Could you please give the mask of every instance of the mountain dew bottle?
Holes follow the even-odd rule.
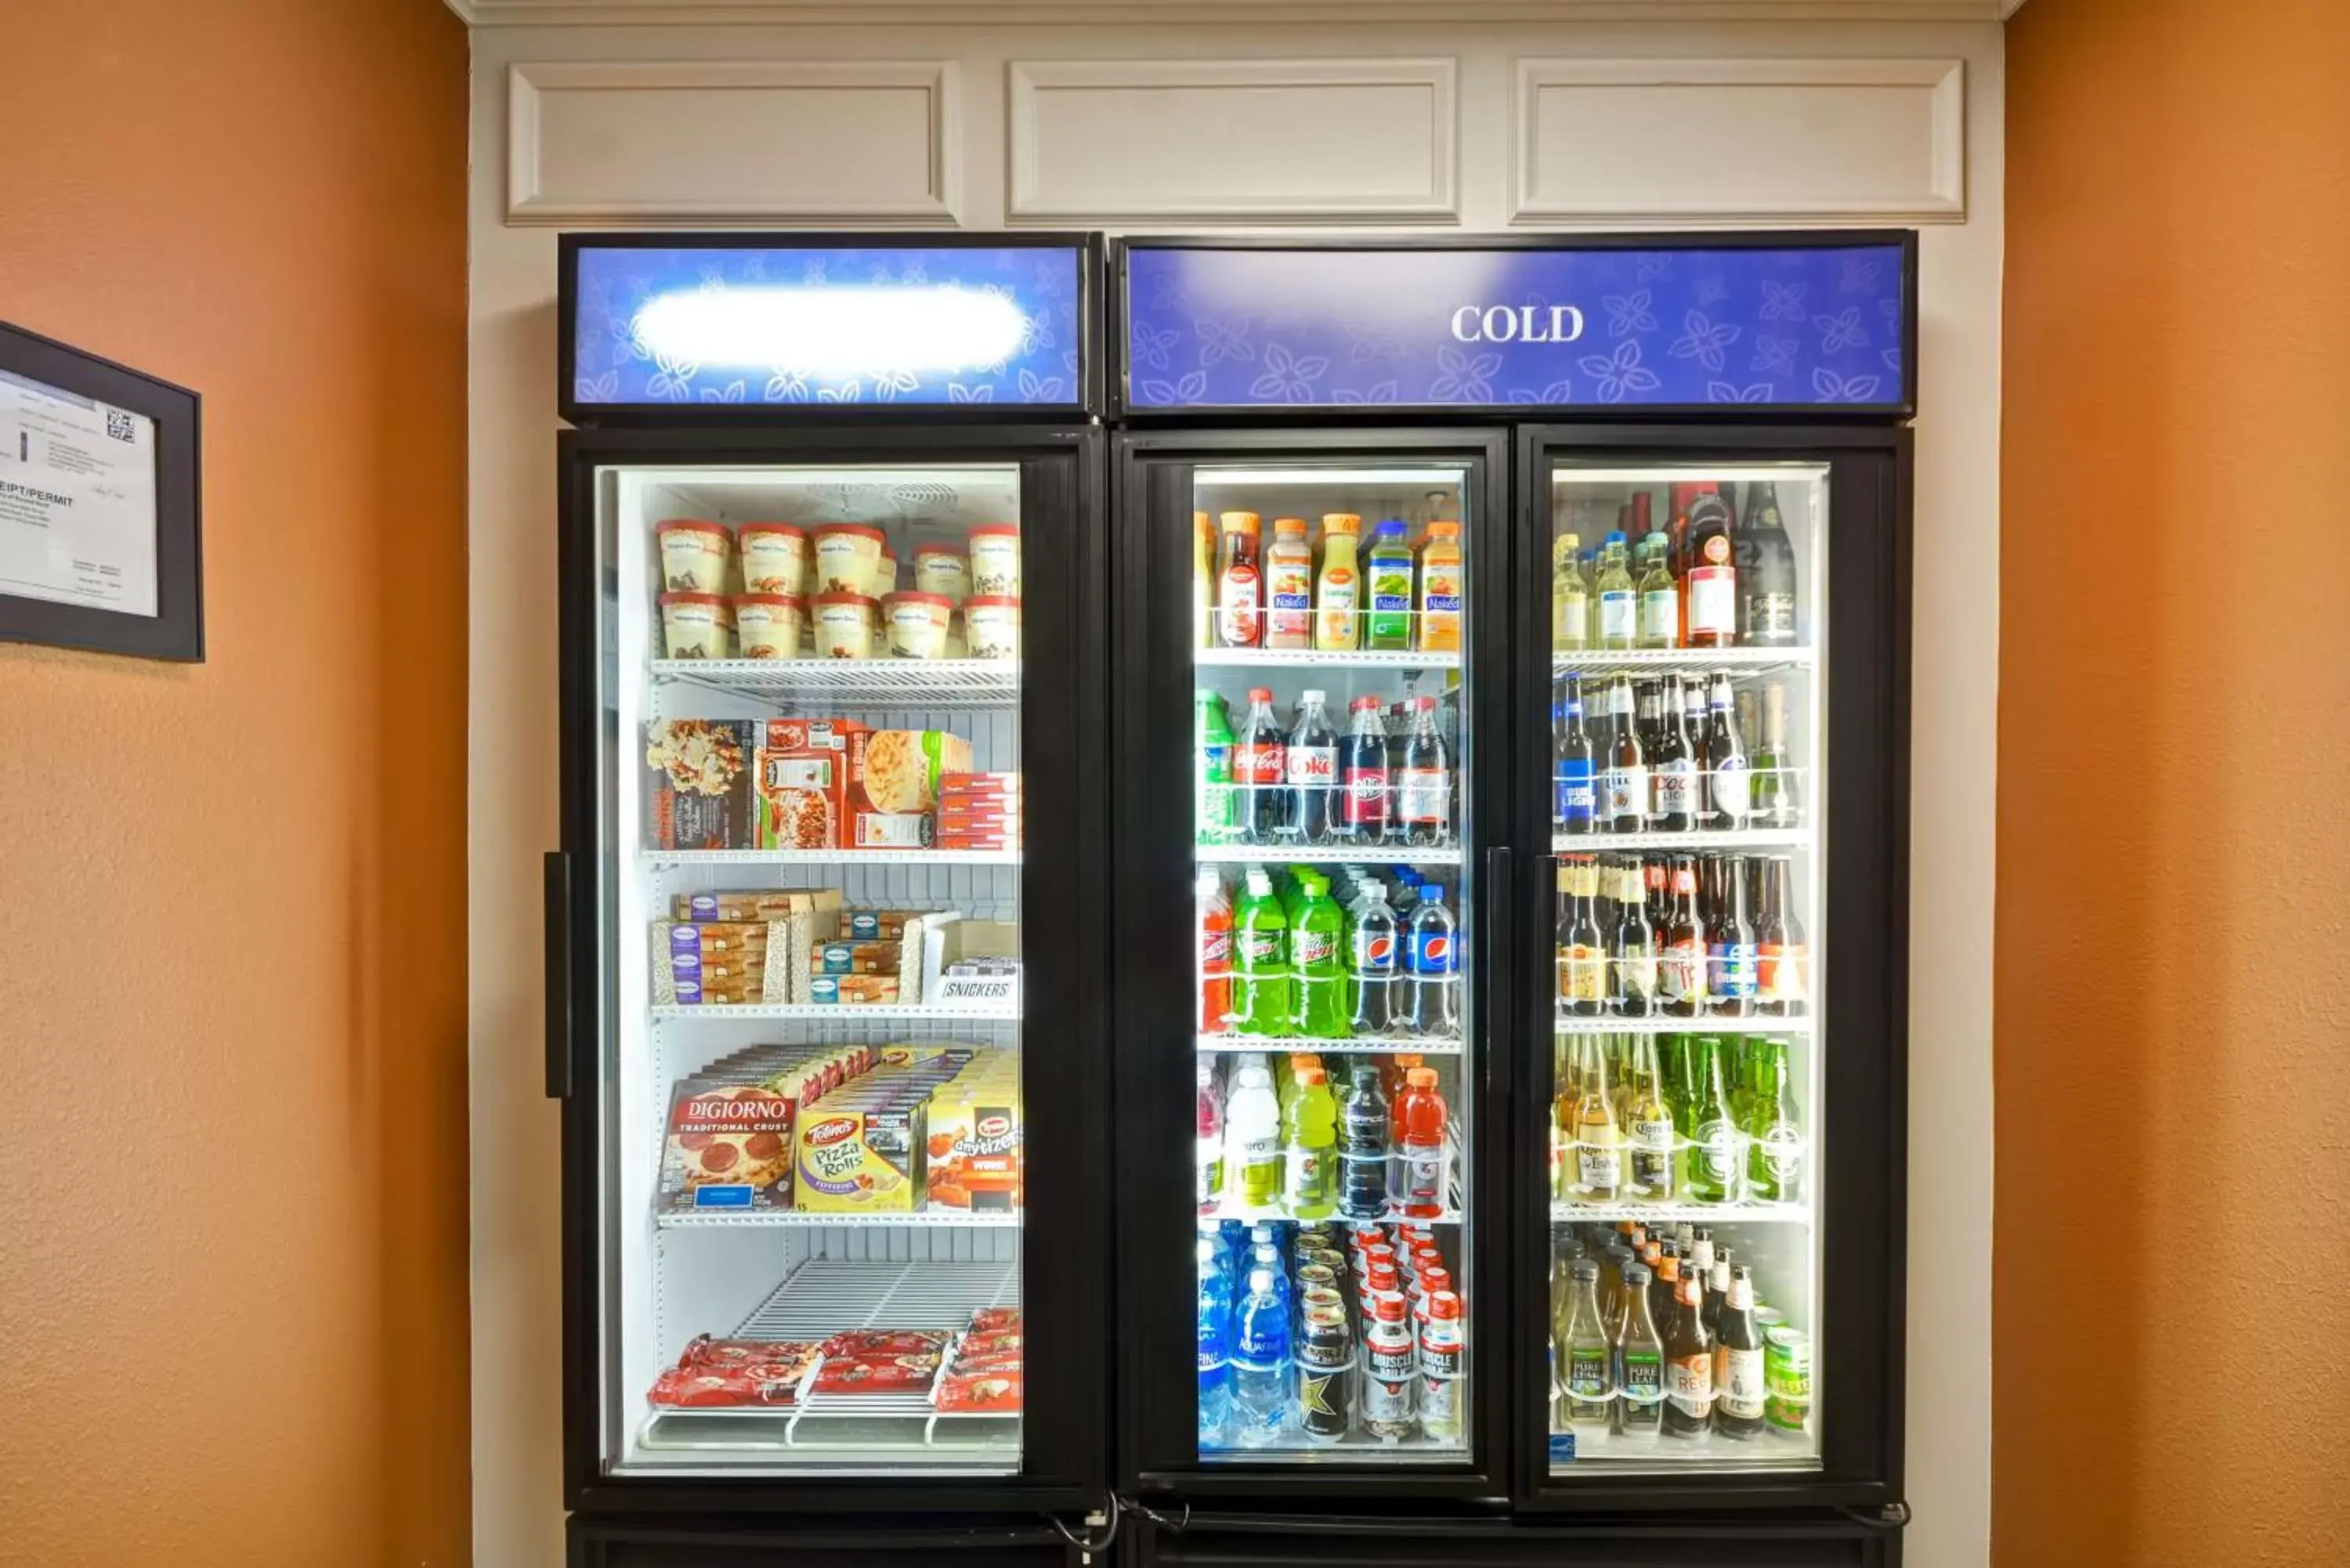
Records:
[[[1294,916],[1291,940],[1295,1033],[1308,1037],[1335,1038],[1347,1034],[1348,1012],[1344,957],[1345,917],[1330,896],[1327,877],[1310,869],[1298,876],[1301,895]]]
[[[1236,1033],[1276,1036],[1289,1033],[1293,994],[1288,961],[1288,921],[1273,890],[1269,876],[1262,868],[1250,868],[1233,911],[1232,1008],[1237,1019]]]

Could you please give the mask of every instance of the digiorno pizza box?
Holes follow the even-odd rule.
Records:
[[[792,1096],[769,1085],[743,1078],[698,1077],[681,1080],[672,1095],[660,1187],[661,1201],[671,1209],[688,1211],[788,1210],[793,1206],[793,1171],[797,1105]]]

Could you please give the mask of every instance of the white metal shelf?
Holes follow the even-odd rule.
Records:
[[[877,1022],[1001,1023],[1020,1021],[1022,1014],[1018,1008],[959,1006],[917,1003],[775,1004],[720,1004],[654,1005],[649,1010],[655,1020],[666,1022],[690,1021],[723,1022],[741,1020],[796,1020],[831,1022],[867,1020]]]
[[[1608,853],[1660,850],[1664,851],[1740,850],[1806,847],[1812,843],[1812,831],[1809,827],[1680,831],[1677,832],[1596,833],[1586,835],[1553,834],[1552,847],[1555,853]]]
[[[1756,647],[1722,649],[1558,649],[1552,653],[1553,673],[1632,671],[1667,672],[1687,670],[1754,675],[1810,667],[1815,661],[1815,651],[1808,647]]]
[[[1808,1034],[1814,1027],[1809,1016],[1788,1017],[1756,1015],[1739,1017],[1653,1015],[1643,1017],[1609,1015],[1589,1016],[1570,1013],[1562,1008],[1555,1010],[1555,1032],[1594,1033],[1627,1033],[1711,1034],[1735,1033],[1780,1034]]]
[[[816,1258],[789,1274],[740,1324],[733,1337],[774,1340],[820,1340],[843,1330],[876,1327],[951,1332],[966,1326],[973,1311],[983,1306],[1018,1304],[1020,1283],[1020,1261],[860,1262]]]
[[[924,659],[879,658],[861,659],[655,659],[650,665],[654,681],[693,685],[734,695],[755,697],[781,703],[848,703],[910,709],[940,709],[1013,706],[1019,702],[1022,670],[1018,659]]]
[[[783,866],[921,866],[931,867],[1016,866],[1022,863],[1022,850],[889,849],[731,849],[727,850],[648,850],[640,852],[640,864],[648,870],[710,865],[741,864]]]
[[[1391,1203],[1386,1212],[1370,1220],[1357,1221],[1341,1212],[1335,1203],[1331,1212],[1318,1218],[1332,1224],[1362,1223],[1411,1223],[1431,1225],[1460,1225],[1465,1217],[1457,1206],[1451,1204],[1439,1215],[1408,1215]],[[1233,1220],[1244,1223],[1294,1221],[1299,1218],[1279,1205],[1255,1207],[1228,1201],[1212,1212],[1198,1214],[1197,1219],[1201,1226]]]
[[[1646,1221],[1742,1222],[1809,1225],[1813,1212],[1806,1204],[1740,1202],[1714,1204],[1687,1202],[1587,1204],[1555,1199],[1550,1206],[1551,1222],[1615,1222],[1627,1220]]]
[[[1285,671],[1324,669],[1416,670],[1459,670],[1462,664],[1461,652],[1360,649],[1334,651],[1213,647],[1194,649],[1194,662],[1198,667]]]
[[[1241,845],[1199,845],[1193,849],[1196,861],[1205,864],[1360,864],[1456,866],[1461,864],[1463,853],[1460,847],[1417,847],[1405,845],[1385,845],[1366,848],[1323,846],[1266,846]]]
[[[931,1229],[1019,1229],[1024,1221],[1024,1210],[986,1211],[938,1208],[895,1213],[839,1213],[789,1210],[686,1210],[656,1212],[656,1224],[662,1229],[770,1229],[774,1228]]]
[[[1197,1050],[1211,1053],[1254,1052],[1274,1053],[1315,1052],[1339,1054],[1385,1054],[1414,1053],[1425,1055],[1458,1055],[1465,1053],[1465,1043],[1457,1037],[1421,1038],[1407,1036],[1355,1037],[1315,1037],[1203,1033],[1197,1036]]]

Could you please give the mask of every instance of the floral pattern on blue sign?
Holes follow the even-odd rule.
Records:
[[[1085,402],[1082,254],[1076,246],[824,247],[770,246],[663,248],[588,244],[577,251],[573,401],[593,407],[893,403],[1076,406]],[[745,291],[822,291],[827,289],[965,290],[1009,302],[1020,314],[1018,343],[999,358],[943,371],[910,365],[878,347],[868,364],[820,374],[785,363],[712,365],[682,358],[651,339],[641,327],[646,308],[667,296]]]
[[[1135,245],[1127,254],[1127,404],[1137,410],[1287,406],[1631,407],[1762,405],[1884,412],[1907,410],[1904,249],[1898,243],[1794,248],[1571,249],[1460,248],[1294,250]]]

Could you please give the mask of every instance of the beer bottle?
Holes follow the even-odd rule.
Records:
[[[1658,722],[1659,742],[1650,765],[1655,804],[1653,825],[1658,831],[1680,833],[1693,830],[1698,821],[1700,780],[1685,721],[1679,677],[1669,677]]]
[[[1672,1017],[1694,1018],[1701,1012],[1707,992],[1706,941],[1697,906],[1697,859],[1692,855],[1673,856],[1668,917],[1659,934],[1658,992],[1659,1011]]]
[[[1703,1045],[1703,1076],[1698,1095],[1687,1110],[1681,1134],[1688,1147],[1682,1186],[1687,1198],[1694,1203],[1722,1204],[1736,1199],[1739,1176],[1739,1133],[1728,1103],[1724,1084],[1720,1044],[1717,1040],[1710,1048]]]
[[[1694,648],[1722,648],[1735,645],[1738,609],[1737,572],[1733,558],[1732,524],[1729,508],[1718,493],[1700,493],[1690,502],[1682,579],[1686,645]]]
[[[1617,1346],[1618,1430],[1629,1434],[1653,1434],[1659,1427],[1664,1396],[1664,1345],[1650,1309],[1649,1292],[1652,1276],[1648,1267],[1634,1262],[1624,1268],[1626,1312]]]
[[[1701,808],[1708,826],[1728,831],[1742,827],[1750,810],[1749,770],[1734,706],[1731,683],[1727,673],[1716,673],[1713,678],[1707,703],[1703,749],[1707,784]]]
[[[1609,689],[1611,724],[1599,812],[1611,832],[1636,833],[1644,827],[1649,805],[1649,782],[1645,754],[1637,731],[1633,686],[1628,676],[1617,675]]]
[[[1735,553],[1740,591],[1740,637],[1746,646],[1791,647],[1796,640],[1796,559],[1781,515],[1773,483],[1760,482],[1750,488],[1744,517],[1737,534]]]
[[[1800,825],[1802,810],[1786,739],[1786,697],[1784,685],[1775,682],[1766,686],[1762,693],[1761,737],[1752,757],[1751,771],[1752,814],[1756,826],[1773,828],[1791,828]]]
[[[1653,679],[1643,679],[1636,683],[1636,731],[1645,756],[1652,767],[1662,738],[1659,718],[1661,693],[1659,682]],[[1653,774],[1651,780],[1652,795],[1648,809],[1650,815],[1654,815]]]
[[[1801,1017],[1808,1009],[1808,955],[1804,930],[1793,910],[1789,891],[1792,867],[1788,858],[1773,857],[1763,861],[1762,907],[1755,931],[1758,964],[1757,985],[1758,1010],[1768,1016]]]
[[[1763,1425],[1764,1377],[1764,1347],[1755,1322],[1752,1270],[1743,1264],[1732,1269],[1720,1318],[1720,1334],[1714,1349],[1714,1428],[1724,1437],[1743,1440],[1760,1434]]]
[[[1566,1403],[1569,1424],[1582,1428],[1606,1428],[1610,1423],[1616,1394],[1614,1348],[1605,1329],[1596,1291],[1599,1268],[1586,1258],[1571,1264],[1572,1297],[1565,1340]]]
[[[1636,859],[1611,872],[1617,877],[1616,920],[1609,946],[1607,1001],[1611,1011],[1620,1016],[1641,1017],[1649,1015],[1655,996],[1657,962],[1654,933],[1647,916],[1640,863]]]
[[[1596,757],[1592,739],[1586,722],[1584,697],[1580,675],[1570,672],[1564,679],[1555,749],[1554,779],[1555,789],[1554,826],[1559,832],[1586,836],[1593,831],[1596,805]]]
[[[1606,955],[1593,902],[1597,868],[1588,857],[1561,857],[1556,874],[1562,910],[1559,930],[1559,995],[1565,1010],[1576,1016],[1596,1016],[1605,1010]]]
[[[1708,962],[1707,987],[1711,1012],[1714,1016],[1744,1017],[1752,1012],[1756,984],[1757,950],[1755,936],[1744,915],[1744,858],[1722,856],[1716,866],[1714,907],[1707,932]]]
[[[1795,1202],[1802,1197],[1803,1138],[1793,1096],[1786,1041],[1772,1037],[1762,1042],[1761,1079],[1750,1113],[1747,1168],[1748,1189],[1753,1199],[1764,1202]]]
[[[1598,1035],[1585,1036],[1580,1044],[1579,1089],[1575,1112],[1575,1146],[1566,1197],[1576,1202],[1608,1203],[1616,1201],[1621,1185],[1621,1155],[1618,1127],[1608,1085],[1606,1060]]]
[[[1714,1404],[1714,1346],[1707,1333],[1700,1310],[1700,1287],[1694,1275],[1684,1275],[1677,1282],[1676,1307],[1665,1332],[1665,1353],[1669,1397],[1663,1407],[1662,1434],[1671,1438],[1693,1438],[1708,1430]]]
[[[1588,592],[1579,566],[1580,536],[1568,532],[1555,538],[1553,553],[1552,644],[1555,650],[1578,649],[1587,645],[1589,630]]]
[[[1707,705],[1707,682],[1699,677],[1691,676],[1681,680],[1684,727],[1690,744],[1697,777],[1697,794],[1694,805],[1698,826],[1705,827],[1708,805],[1707,781],[1710,770],[1710,744]]]
[[[1669,1236],[1658,1241],[1658,1254],[1650,1265],[1654,1278],[1649,1292],[1649,1305],[1660,1334],[1669,1341],[1672,1336],[1675,1318],[1679,1310],[1678,1291],[1681,1262],[1675,1242]]]
[[[1628,1147],[1627,1197],[1637,1201],[1670,1202],[1676,1191],[1674,1146],[1678,1135],[1662,1092],[1654,1036],[1636,1036],[1633,1041],[1632,1089],[1623,1133]]]
[[[1637,542],[1636,554],[1639,563],[1636,582],[1638,607],[1638,646],[1646,649],[1669,649],[1677,646],[1679,639],[1679,595],[1667,560],[1668,540],[1662,532],[1653,532]]]

